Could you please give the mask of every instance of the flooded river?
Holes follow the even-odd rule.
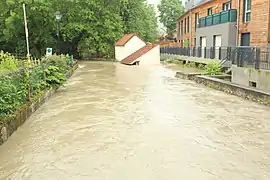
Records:
[[[115,63],[105,62],[82,62],[78,70],[65,87],[61,89],[30,118],[24,125],[19,128],[5,144],[0,147],[0,179],[23,180],[182,180],[270,180],[270,108],[247,101],[240,98],[207,88],[189,81],[174,78],[175,73],[173,70],[158,66],[147,69],[140,67],[130,67]]]

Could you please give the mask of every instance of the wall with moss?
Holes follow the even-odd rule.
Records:
[[[255,84],[253,83],[256,83],[256,88],[263,91],[268,92],[270,92],[270,71],[268,70],[257,70],[253,68],[238,67],[234,65],[232,67],[232,83],[233,83],[245,86],[251,86],[252,81],[254,86]]]

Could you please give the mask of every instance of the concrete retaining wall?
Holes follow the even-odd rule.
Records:
[[[177,79],[178,78],[190,80],[194,80],[196,76],[201,75],[201,73],[186,73],[178,71],[176,74]]]
[[[253,88],[241,86],[242,85],[233,84],[230,82],[224,80],[206,76],[196,76],[195,79],[196,82],[202,84],[211,88],[215,89],[244,98],[250,100],[257,102],[261,104],[268,105],[269,107],[270,103],[270,93],[264,92]]]
[[[270,93],[270,71],[262,70],[257,70],[253,68],[250,68],[238,67],[234,65],[232,67],[232,83],[233,83],[245,86],[247,87],[250,86],[251,81],[252,82],[256,83],[256,88],[263,91],[268,92]]]
[[[23,105],[17,110],[15,114],[9,117],[3,118],[1,119],[0,124],[0,145],[4,143],[17,129],[20,126],[40,107],[41,106],[55,93],[57,89],[55,88],[50,88],[49,90],[45,91],[41,97],[37,100],[35,102],[31,102],[27,104]],[[66,77],[69,78],[73,75],[74,71],[78,68],[78,64],[76,63],[75,63],[71,71],[67,73]]]

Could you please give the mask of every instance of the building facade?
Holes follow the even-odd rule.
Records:
[[[202,47],[241,46],[250,46],[265,47],[270,45],[270,32],[269,30],[270,26],[269,15],[270,7],[269,0],[202,0],[202,1],[194,5],[190,8],[191,5],[189,5],[186,12],[177,19],[177,40],[181,45],[183,47]]]

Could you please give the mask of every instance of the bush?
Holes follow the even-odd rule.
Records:
[[[205,65],[203,64],[199,64],[198,67],[200,69],[205,69]]]
[[[26,92],[25,75],[23,71],[18,71],[18,72],[4,76],[0,76],[0,95],[1,93],[0,100],[0,115],[6,115],[11,113],[16,110],[19,106],[26,102]]]
[[[48,66],[45,71],[46,73],[46,83],[50,86],[54,87],[58,87],[62,86],[65,82],[66,81],[66,77],[64,73],[61,72],[61,68],[56,66]]]
[[[216,75],[221,74],[221,65],[217,62],[212,62],[210,63],[205,66],[206,74],[209,75]]]
[[[39,65],[35,67],[30,70],[29,74],[30,90],[31,95],[36,95],[46,88],[48,85],[46,83],[45,78],[43,74],[43,69],[42,65]]]
[[[3,72],[0,75],[0,116],[4,116],[12,114],[15,111],[23,104],[36,98],[38,94],[48,87],[60,87],[67,81],[66,74],[69,69],[68,60],[66,56],[59,56],[55,55],[47,57],[42,58],[42,63],[38,60],[33,59],[29,58],[25,61],[20,61],[14,58],[14,57],[7,53],[0,52],[0,73]],[[25,68],[20,69],[19,67],[22,67],[23,63]]]
[[[47,56],[42,58],[41,63],[46,64],[46,66],[54,66],[59,67],[60,71],[63,72],[68,72],[66,71],[70,68],[68,66],[66,57],[63,55],[60,56],[56,55],[50,55],[52,56]]]
[[[185,67],[194,68],[196,67],[196,63],[192,61],[188,62],[185,63],[187,64],[184,64]]]
[[[0,73],[4,73],[13,71],[17,69],[18,69],[19,65],[19,62],[15,57],[8,53],[4,53],[3,51],[0,51]]]

